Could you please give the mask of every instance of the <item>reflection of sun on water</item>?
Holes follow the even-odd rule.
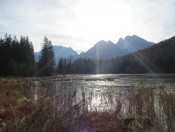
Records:
[[[115,106],[115,97],[117,96],[113,96],[111,95],[110,97],[110,93],[111,94],[109,90],[106,86],[106,81],[94,81],[94,88],[87,89],[86,93],[88,96],[88,110],[91,111],[103,111],[114,110]],[[97,77],[102,77],[102,75],[94,75],[95,77],[99,76]]]
[[[101,103],[101,97],[99,95],[93,98],[92,99],[91,101],[92,107],[98,107]]]

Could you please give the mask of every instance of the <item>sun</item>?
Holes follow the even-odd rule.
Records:
[[[130,6],[123,2],[116,0],[81,0],[81,2],[76,6],[74,11],[75,15],[74,19],[70,22],[70,27],[68,28],[69,32],[70,32],[76,36],[78,36],[85,41],[88,41],[89,43],[96,42],[102,39],[106,40],[110,40],[117,41],[119,35],[119,37],[124,36],[130,33],[132,29],[133,14],[131,9]]]

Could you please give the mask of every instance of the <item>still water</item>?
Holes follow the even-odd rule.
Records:
[[[52,90],[48,95],[60,97],[54,100],[57,107],[57,113],[71,113],[73,118],[81,116],[82,112],[85,111],[94,112],[92,111],[101,112],[117,113],[118,118],[127,120],[131,119],[135,120],[135,126],[142,126],[142,128],[147,125],[142,120],[146,120],[150,122],[156,127],[152,127],[151,131],[170,131],[174,130],[175,118],[175,111],[174,107],[175,95],[175,74],[168,75],[164,74],[119,74],[115,75],[111,74],[101,74],[97,75],[74,75],[58,76],[50,78],[44,78],[37,81],[33,81],[28,84],[24,83],[20,85],[24,85],[28,86],[31,90],[31,95],[27,94],[28,97],[36,102],[42,97],[41,91],[45,88]],[[136,130],[137,128],[132,126],[132,130]]]
[[[53,94],[57,96],[60,92],[60,88],[61,89],[67,90],[67,92],[71,92],[71,94],[76,94],[75,99],[76,103],[80,102],[83,98],[86,98],[86,108],[87,110],[96,111],[111,111],[115,110],[116,104],[116,99],[122,99],[124,105],[125,104],[126,104],[125,108],[126,107],[128,102],[132,97],[133,88],[138,85],[148,86],[146,85],[148,85],[153,87],[158,85],[161,89],[169,85],[174,85],[175,83],[175,75],[173,74],[171,75],[163,74],[113,74],[101,74],[97,75],[75,75],[57,76],[53,78],[50,78],[37,81],[33,81],[33,82],[28,84],[24,83],[20,85],[25,85],[22,87],[30,87],[32,95],[25,95],[36,101],[39,99],[41,95],[40,91],[44,88],[49,88],[54,90]],[[65,97],[66,99],[66,94]]]

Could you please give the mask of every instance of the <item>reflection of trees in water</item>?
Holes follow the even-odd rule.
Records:
[[[144,85],[138,84],[140,85],[135,85],[132,89],[130,88],[110,88],[106,87],[100,88],[94,88],[86,89],[85,92],[85,98],[88,108],[89,112],[94,112],[94,111],[103,113],[104,112],[108,112],[112,114],[110,115],[116,114],[118,119],[119,119],[125,123],[127,129],[129,125],[132,129],[139,131],[151,131],[149,130],[158,131],[173,131],[174,129],[174,123],[175,119],[174,116],[175,112],[174,103],[175,100],[174,95],[174,86],[170,85],[165,85],[162,89],[162,85]]]
[[[30,123],[35,124],[35,125],[29,125],[34,127],[38,122],[43,122],[43,125],[39,125],[42,129],[38,130],[46,130],[50,129],[50,127],[54,128],[53,130],[73,131],[77,131],[83,128],[91,129],[95,131],[102,131],[100,130],[109,131],[151,131],[173,131],[174,129],[175,102],[174,93],[174,85],[165,85],[137,84],[131,87],[121,87],[107,84],[110,82],[100,81],[77,81],[75,82],[67,81],[62,82],[58,81],[55,81],[49,84],[49,88],[44,91],[44,96],[39,98],[40,99],[39,104],[37,108],[34,113],[35,121]],[[45,88],[46,88],[45,83],[39,86]]]

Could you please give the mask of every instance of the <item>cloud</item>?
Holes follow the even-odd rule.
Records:
[[[136,0],[135,1],[135,2],[130,3],[131,6],[135,13],[135,23],[137,24],[136,26],[143,36],[147,36],[147,38],[151,38],[153,41],[157,42],[161,40],[161,39],[165,39],[172,36],[175,32],[172,30],[173,26],[175,23],[175,14],[172,12],[175,12],[175,8],[174,7],[175,1],[173,0],[165,0],[167,1],[162,0],[158,0],[154,1],[150,0],[146,1],[140,0],[142,1]],[[137,31],[138,32],[139,34],[139,31]],[[169,33],[168,31],[169,29]],[[145,30],[145,34],[144,32]]]
[[[63,20],[72,16],[71,11],[62,3],[64,2],[57,2],[53,0],[48,1],[44,0],[19,0],[18,2],[14,0],[15,1],[12,0],[5,2],[1,5],[2,7],[0,8],[4,10],[3,11],[1,14],[1,19],[3,19],[8,25],[10,29],[11,26],[13,30],[18,30],[13,27],[18,26],[20,26],[18,27],[25,26],[21,28],[24,30],[28,29],[32,26],[34,26],[35,29],[40,28],[38,29],[43,28],[44,25],[46,29],[48,25],[49,26],[51,27],[51,25],[56,23],[57,22],[61,22],[65,21]]]
[[[109,39],[116,43],[119,37],[123,37],[126,35],[130,35],[135,34],[140,36],[146,39],[157,42],[168,37],[174,36],[175,30],[172,28],[175,27],[175,14],[172,12],[175,12],[175,0],[132,0],[66,0],[0,0],[0,10],[1,8],[0,17],[0,36],[4,36],[5,33],[7,33],[18,36],[23,35],[28,35],[31,41],[33,42],[35,50],[36,51],[40,50],[42,40],[45,35],[55,44],[60,44],[64,46],[71,47],[75,49],[80,51],[84,51],[91,47],[98,41],[102,39],[108,40]]]
[[[1,31],[12,34],[16,34],[17,36],[24,35],[29,35],[29,37],[36,39],[34,40],[40,39],[44,36],[54,36],[51,34],[54,34],[58,36],[57,40],[58,39],[71,39],[73,36],[66,34],[64,27],[66,27],[67,26],[63,24],[74,16],[74,15],[71,9],[78,1],[76,0],[66,0],[68,1],[60,0],[12,0],[4,1],[0,0],[1,4],[0,7],[2,10],[2,12],[0,12],[0,27]],[[34,45],[38,51],[40,44],[36,44]],[[58,35],[58,34],[62,34],[63,35]]]

